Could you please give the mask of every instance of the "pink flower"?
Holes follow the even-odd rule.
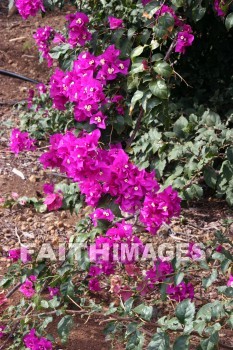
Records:
[[[114,29],[121,28],[123,27],[122,23],[123,25],[123,21],[124,20],[113,17],[109,16],[108,19],[110,27],[110,29]]]
[[[218,245],[216,248],[217,253],[218,252],[221,252],[223,250],[223,246],[222,245]]]
[[[171,300],[174,300],[179,302],[183,300],[188,298],[192,300],[193,300],[194,296],[194,288],[192,284],[190,283],[181,282],[180,284],[176,286],[174,285],[168,285],[167,289],[166,291],[169,296]]]
[[[101,288],[99,282],[97,278],[92,278],[94,279],[90,279],[89,282],[89,287],[90,291],[96,292],[101,291]]]
[[[229,279],[227,283],[228,288],[229,287],[232,287],[233,289],[233,275],[230,275]]]
[[[49,295],[50,295],[50,299],[51,299],[55,296],[59,294],[59,288],[55,287],[48,287]]]
[[[52,39],[54,35],[54,29],[48,26],[46,26],[44,27],[38,28],[36,32],[33,36],[34,40],[35,39],[38,49],[41,53],[42,57],[47,60],[48,66],[49,67],[51,67],[53,62],[53,60],[49,53],[49,48],[50,42]]]
[[[61,208],[63,203],[63,197],[61,193],[49,193],[44,200],[45,205],[46,204],[49,211],[53,211],[57,210]]]
[[[35,294],[34,283],[32,283],[36,280],[36,276],[32,276],[34,275],[31,276],[25,280],[25,281],[21,286],[19,289],[19,290],[26,298],[30,298]]]
[[[37,12],[41,11],[45,12],[45,10],[43,4],[43,0],[16,0],[16,6],[20,14],[23,18],[23,19],[27,19],[30,16],[36,16]]]
[[[22,151],[26,150],[31,151],[35,150],[36,148],[34,144],[36,141],[37,140],[33,139],[30,138],[28,133],[26,132],[22,132],[18,129],[13,129],[11,134],[10,141],[10,147],[11,151],[17,154]]]
[[[196,261],[194,260],[200,260],[200,259],[202,256],[202,251],[198,245],[195,243],[191,242],[189,243],[188,252],[188,258],[189,256],[192,260]]]
[[[47,339],[42,337],[40,338],[36,336],[36,332],[35,329],[31,329],[31,330],[24,338],[24,343],[27,348],[31,350],[40,350],[38,349],[45,350],[52,350],[52,343],[48,340]]]
[[[12,259],[14,263],[15,262],[18,261],[20,258],[23,263],[26,263],[32,260],[32,259],[26,247],[22,247],[20,248],[9,250],[9,259]]]
[[[91,214],[90,215],[91,218],[93,222],[94,226],[97,226],[98,222],[97,220],[105,220],[110,221],[110,222],[114,220],[115,216],[110,209],[106,209],[98,208]]]
[[[226,16],[227,10],[228,12],[228,6],[230,6],[225,4],[227,3],[223,0],[214,0],[214,8],[216,11],[218,16],[222,17]]]
[[[175,47],[175,52],[178,52],[184,54],[186,50],[187,47],[192,45],[192,43],[194,39],[194,35],[190,34],[190,32],[186,31],[182,31],[178,33],[176,46]]]
[[[14,192],[12,192],[11,195],[14,200],[18,199],[19,196],[18,193]]]

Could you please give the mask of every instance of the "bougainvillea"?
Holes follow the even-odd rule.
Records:
[[[11,151],[17,154],[20,152],[27,150],[28,151],[33,151],[36,149],[35,144],[36,140],[30,138],[28,132],[22,132],[18,129],[17,128],[12,130],[10,141],[10,147]]]
[[[30,16],[35,16],[40,10],[44,12],[45,12],[45,9],[43,4],[43,0],[32,0],[34,1],[28,0],[16,0],[16,6],[19,12],[23,19],[27,19]]]

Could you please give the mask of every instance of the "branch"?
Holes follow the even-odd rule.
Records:
[[[133,141],[140,127],[142,118],[143,116],[143,109],[141,108],[138,119],[137,120],[135,127],[132,134],[127,143],[126,149],[127,147],[128,149],[131,145],[131,144]]]

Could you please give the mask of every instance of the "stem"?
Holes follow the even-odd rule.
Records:
[[[143,109],[141,108],[138,119],[137,120],[135,127],[131,136],[127,143],[127,147],[128,149],[131,145],[140,127],[142,118],[143,116]]]

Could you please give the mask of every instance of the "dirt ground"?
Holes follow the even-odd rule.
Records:
[[[7,149],[10,129],[18,123],[18,110],[12,105],[16,102],[26,99],[28,88],[34,88],[33,84],[0,75],[0,120],[1,124],[0,133],[0,197],[5,197],[13,192],[31,197],[36,195],[36,191],[41,191],[42,184],[48,180],[51,175],[43,170],[37,159],[39,152],[16,156]],[[64,11],[50,14],[42,20],[40,16],[24,21],[17,14],[10,18],[6,17],[6,4],[0,1],[0,69],[12,71],[46,83],[49,77],[47,65],[38,63],[38,53],[32,35],[35,30],[41,23],[61,28],[64,24]],[[0,244],[3,255],[9,247],[15,247],[19,245],[19,236],[23,244],[30,238],[39,243],[50,238],[53,243],[57,240],[64,240],[74,232],[75,218],[68,213],[55,212],[43,214],[34,213],[31,209],[18,210],[0,209]],[[174,231],[181,232],[189,238],[200,241],[204,238],[208,240],[213,231],[223,227],[223,220],[232,218],[232,210],[221,200],[206,200],[198,203],[191,203],[182,213],[183,221],[178,220],[173,222],[172,227]],[[77,325],[71,333],[67,346],[60,345],[56,349],[81,350],[111,350],[110,344],[106,342],[102,331],[103,327],[91,319],[85,324],[85,320],[77,318]],[[233,346],[233,334],[226,332],[223,336],[227,344]],[[23,180],[12,172],[14,168],[19,170],[24,174],[25,180]],[[7,260],[0,265],[0,279],[3,275],[7,264]],[[115,345],[114,350],[123,350],[125,346]],[[54,327],[51,332],[56,336]],[[233,226],[229,234],[233,235]],[[65,13],[70,13],[69,9]]]

